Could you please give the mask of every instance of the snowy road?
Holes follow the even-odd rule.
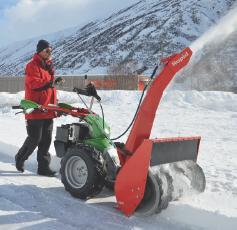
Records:
[[[187,197],[179,201],[173,202],[161,214],[147,218],[140,218],[136,217],[126,218],[114,208],[116,199],[105,189],[100,196],[86,202],[73,198],[64,189],[59,178],[48,178],[35,175],[36,165],[35,154],[30,158],[26,165],[27,171],[23,174],[18,173],[14,166],[14,155],[25,139],[26,134],[22,115],[15,116],[9,106],[16,103],[22,97],[23,93],[15,94],[0,93],[1,104],[0,117],[0,229],[103,229],[217,229],[237,229],[237,136],[236,132],[237,122],[237,95],[221,92],[169,91],[165,96],[157,115],[152,132],[152,137],[158,137],[200,135],[202,139],[198,161],[206,175],[207,187],[204,193],[194,197]],[[132,118],[139,96],[139,92],[120,91],[108,92],[98,92],[102,97],[107,122],[111,125],[113,137],[121,133],[127,126]],[[59,97],[62,102],[77,103],[77,98],[75,94],[59,92]],[[55,126],[64,123],[70,122],[74,118],[62,117],[55,122]],[[51,167],[59,170],[59,160],[54,156]],[[51,145],[51,153],[55,155],[55,151]],[[99,113],[97,105],[94,110]],[[126,140],[125,136],[122,140]]]

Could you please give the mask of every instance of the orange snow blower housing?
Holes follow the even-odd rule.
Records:
[[[157,75],[149,87],[145,97],[139,109],[129,136],[124,146],[117,148],[121,165],[121,167],[115,181],[115,194],[117,201],[118,209],[122,211],[125,215],[130,216],[135,212],[144,216],[152,214],[159,211],[167,206],[169,201],[176,199],[182,195],[182,189],[178,188],[182,181],[189,180],[190,184],[196,191],[201,192],[205,190],[205,177],[201,168],[196,163],[200,141],[201,137],[184,137],[156,139],[149,139],[158,106],[164,91],[177,72],[187,65],[191,57],[192,53],[191,48],[186,48],[180,53],[162,60],[164,67],[160,74]],[[180,176],[177,182],[178,186],[175,187],[173,180]]]

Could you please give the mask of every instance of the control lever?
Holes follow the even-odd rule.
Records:
[[[98,96],[97,91],[95,87],[92,83],[89,83],[84,89],[80,89],[76,87],[73,90],[73,91],[79,93],[77,94],[88,96],[92,96],[94,97],[99,101],[102,99]]]

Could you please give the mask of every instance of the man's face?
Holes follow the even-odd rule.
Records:
[[[46,61],[51,60],[52,56],[52,48],[48,47],[50,48],[47,48],[40,52],[39,55],[42,59]]]

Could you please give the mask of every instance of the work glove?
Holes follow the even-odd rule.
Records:
[[[65,79],[61,77],[57,77],[54,81],[54,85],[62,85],[65,81]]]
[[[54,81],[52,80],[50,80],[49,84],[49,88],[54,88]]]
[[[99,102],[101,99],[98,95],[95,87],[92,83],[89,83],[86,87],[85,89],[88,94],[88,96],[92,96],[96,98]]]

